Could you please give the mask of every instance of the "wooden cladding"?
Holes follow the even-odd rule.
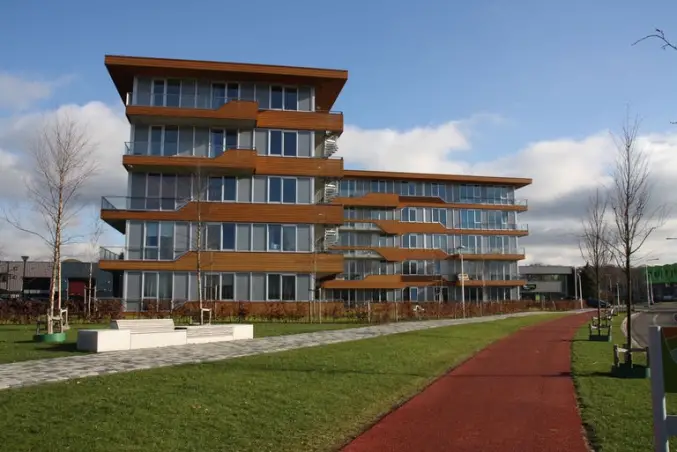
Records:
[[[494,210],[524,212],[528,210],[527,205],[491,204],[446,203],[443,199],[437,197],[409,196],[403,196],[396,194],[371,192],[359,197],[337,197],[332,203],[341,204],[345,206],[366,207],[381,207],[392,208],[415,207],[449,208],[462,209],[471,209]],[[351,170],[344,170],[343,177],[348,179],[348,175]]]
[[[184,108],[174,107],[127,105],[126,110],[127,117],[133,122],[147,124],[178,125],[195,124],[233,126],[248,128],[330,131],[339,133],[343,131],[344,123],[343,114],[339,112],[333,112],[317,111],[313,112],[272,110],[258,110],[258,102],[252,101],[232,100],[217,109]]]
[[[255,150],[232,149],[217,157],[200,157],[129,155],[123,155],[123,163],[128,171],[153,172],[192,173],[199,169],[208,174],[218,175],[241,174],[276,175],[281,176],[300,176],[334,178],[341,178],[343,174],[343,159],[329,159],[300,157],[298,158],[257,155]]]
[[[331,109],[348,79],[347,70],[239,63],[125,56],[105,55],[105,65],[123,101],[127,92],[134,91],[134,76],[145,76],[163,78],[184,78],[222,80],[233,80],[253,82],[264,82],[281,84],[314,86],[317,106],[326,109]]]
[[[343,210],[341,206],[323,205],[236,203],[208,202],[190,202],[178,210],[160,211],[110,210],[102,210],[101,217],[104,221],[112,222],[124,220],[179,221],[196,221],[198,212],[198,205],[200,206],[202,221],[209,222],[245,222],[299,224],[327,224],[338,225],[343,224]]]
[[[258,114],[256,128],[277,129],[310,130],[339,132],[343,132],[344,123],[343,114],[338,112],[313,112],[293,111],[261,110]]]
[[[532,184],[532,179],[528,178],[503,177],[465,175],[443,174],[417,173],[376,171],[360,170],[350,170],[346,172],[345,177],[350,179],[389,180],[423,181],[440,182],[453,182],[475,184],[505,185],[520,188]]]
[[[451,259],[460,260],[460,254],[449,254],[440,249],[420,249],[392,247],[348,247],[336,246],[331,249],[344,251],[351,250],[359,250],[372,251],[381,255],[386,261],[395,262],[400,262],[410,260],[440,260]],[[525,259],[525,254],[467,254],[463,253],[463,259],[467,261],[479,261],[483,260],[506,261],[516,261]]]
[[[186,108],[176,107],[154,106],[128,105],[126,109],[126,113],[128,117],[144,116],[145,117],[157,117],[166,124],[170,123],[173,118],[204,120],[214,120],[215,125],[220,121],[230,122],[230,121],[253,126],[257,122],[258,108],[258,102],[254,101],[236,100],[231,100],[216,109],[204,108]]]
[[[311,253],[246,252],[225,252],[203,251],[201,255],[201,265],[202,271],[217,272],[272,272],[311,273],[316,272],[320,275],[338,274],[343,272],[343,256],[335,254]],[[192,251],[185,254],[173,261],[123,260],[99,260],[99,266],[102,271],[197,271],[197,252]]]
[[[410,233],[446,234],[457,235],[493,235],[522,237],[528,235],[528,231],[524,230],[492,229],[449,229],[440,223],[407,222],[403,222],[396,220],[345,220],[346,223],[370,223],[374,224],[387,234],[400,235]]]
[[[403,289],[409,287],[440,286],[460,285],[460,281],[456,281],[450,282],[445,278],[438,275],[368,275],[364,279],[358,280],[341,280],[337,279],[326,281],[321,284],[324,289]],[[525,280],[470,280],[464,282],[464,287],[514,287],[526,284]]]
[[[363,196],[355,197],[337,197],[331,202],[334,204],[339,204],[343,206],[375,207],[396,208],[399,206],[399,195],[387,193],[375,193],[368,193]],[[345,170],[344,172],[344,178],[345,176]]]

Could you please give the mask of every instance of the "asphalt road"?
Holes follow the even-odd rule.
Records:
[[[648,346],[648,334],[649,326],[653,325],[668,326],[676,326],[677,322],[674,317],[677,313],[677,302],[663,302],[657,304],[638,314],[632,321],[632,328],[633,338],[641,347]]]

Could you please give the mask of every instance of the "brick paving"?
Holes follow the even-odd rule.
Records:
[[[457,320],[449,319],[394,323],[381,325],[280,336],[266,337],[248,340],[157,348],[93,354],[84,354],[66,357],[0,364],[0,389],[20,387],[87,377],[186,364],[225,360],[240,357],[358,340],[406,332],[453,325],[487,322],[512,317],[518,317],[541,314],[538,312],[530,312],[510,315],[492,316]]]

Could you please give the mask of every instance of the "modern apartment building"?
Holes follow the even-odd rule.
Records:
[[[347,71],[293,67],[116,56],[106,56],[105,64],[124,104],[132,128],[122,161],[129,174],[126,197],[104,197],[101,218],[125,236],[125,246],[118,250],[103,249],[99,267],[123,281],[121,294],[130,309],[139,309],[144,301],[171,300],[175,303],[198,299],[198,267],[202,275],[203,299],[230,301],[278,301],[343,300],[347,302],[459,299],[461,279],[469,299],[519,299],[517,261],[525,256],[517,237],[527,235],[527,228],[517,223],[517,213],[527,210],[526,203],[515,199],[514,190],[532,182],[528,179],[389,173],[344,170],[343,160],[335,155],[343,128],[343,114],[331,110],[348,77]]]

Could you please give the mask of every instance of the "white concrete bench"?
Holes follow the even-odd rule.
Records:
[[[112,321],[108,330],[78,330],[77,350],[96,352],[164,347],[167,346],[229,341],[253,338],[253,325],[249,324],[223,325],[210,325],[175,327],[173,319],[144,319],[140,320],[116,320]]]
[[[181,329],[176,330],[173,319],[141,319],[139,320],[113,320],[110,325],[112,330],[126,330],[130,331],[130,349],[136,349],[151,348],[178,345],[185,345],[187,341],[186,331]]]
[[[249,339],[253,339],[253,325],[249,324],[224,324],[222,325],[206,325],[198,326],[178,327],[186,330],[187,334],[187,344],[193,344],[238,340]]]

